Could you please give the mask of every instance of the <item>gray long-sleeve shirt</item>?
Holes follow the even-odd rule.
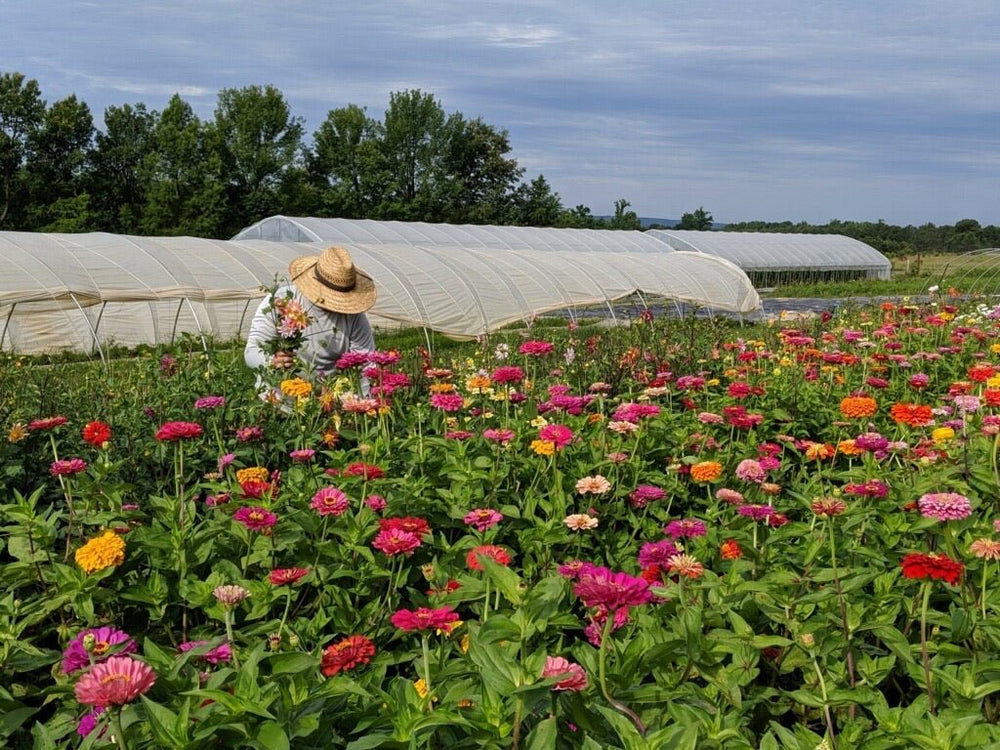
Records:
[[[332,371],[338,358],[345,352],[368,352],[376,349],[370,324],[365,314],[345,314],[328,311],[314,305],[293,286],[283,286],[274,291],[274,298],[281,299],[290,294],[299,302],[310,317],[311,323],[303,332],[302,344],[297,351],[298,358],[311,370],[319,374],[327,374]],[[266,349],[267,342],[276,340],[280,336],[273,316],[265,310],[272,305],[272,297],[268,296],[259,305],[252,321],[244,352],[244,360],[248,367],[256,369],[269,363],[270,356]]]

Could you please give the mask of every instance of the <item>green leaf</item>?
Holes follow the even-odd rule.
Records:
[[[186,744],[187,738],[176,734],[175,729],[178,716],[165,707],[151,700],[144,695],[140,697],[154,738],[160,745],[167,747],[180,747]]]
[[[556,719],[553,717],[549,717],[536,725],[529,734],[526,740],[526,750],[554,750],[556,746],[557,730]]]
[[[288,674],[293,674],[315,670],[318,666],[319,662],[314,656],[304,653],[282,653],[269,657],[268,662],[271,666],[271,675]]]
[[[287,735],[280,725],[273,721],[267,721],[262,724],[257,733],[257,740],[264,750],[288,750],[290,746],[289,740]]]

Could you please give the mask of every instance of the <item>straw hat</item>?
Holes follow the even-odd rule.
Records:
[[[302,294],[318,307],[335,312],[346,313],[361,313],[372,307],[376,300],[375,286],[371,277],[354,265],[346,249],[334,246],[327,249],[319,256],[301,256],[291,262],[289,268],[290,278]]]

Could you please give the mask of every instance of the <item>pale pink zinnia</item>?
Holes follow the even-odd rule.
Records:
[[[578,493],[583,494],[593,494],[597,495],[602,494],[610,490],[611,486],[610,482],[602,475],[595,475],[586,477],[577,481],[575,486]]]
[[[701,576],[704,571],[703,565],[695,558],[688,554],[679,554],[670,558],[667,562],[668,571],[673,574],[695,579]]]
[[[488,529],[496,525],[503,519],[503,515],[495,510],[486,508],[478,508],[472,510],[465,516],[463,520],[465,524],[471,526],[480,532],[484,532]]]
[[[124,656],[115,656],[90,668],[79,680],[74,687],[74,692],[78,701],[83,705],[107,707],[129,703],[150,690],[156,681],[156,674],[152,668],[139,660]]]
[[[994,561],[1000,560],[1000,541],[993,540],[988,538],[981,538],[972,542],[969,547],[969,551],[978,558]]]
[[[963,495],[951,492],[929,493],[920,497],[918,501],[919,510],[924,517],[935,518],[940,521],[959,520],[966,518],[971,514],[971,507],[969,499]]]
[[[579,692],[587,688],[588,683],[587,674],[581,665],[569,661],[562,657],[547,656],[541,676],[542,679],[553,677],[559,678],[551,689],[555,691],[562,691]]]
[[[590,530],[598,527],[598,519],[587,514],[583,513],[567,515],[564,519],[564,523],[570,530],[577,531]]]
[[[761,484],[766,478],[766,471],[759,461],[755,459],[744,459],[738,465],[735,471],[736,477],[743,481]]]
[[[632,422],[621,420],[616,421],[610,421],[607,426],[609,430],[621,435],[627,435],[636,432],[639,428],[638,424]]]

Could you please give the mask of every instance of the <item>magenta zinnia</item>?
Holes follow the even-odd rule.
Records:
[[[149,691],[156,681],[156,675],[153,669],[141,661],[125,656],[115,656],[90,668],[79,680],[73,689],[78,701],[85,705],[106,707],[128,703]]]
[[[460,616],[450,607],[446,606],[437,609],[425,608],[419,608],[415,610],[401,609],[395,612],[390,618],[391,623],[400,630],[408,631],[431,630],[439,630],[448,633],[460,623]]]
[[[104,661],[113,655],[122,655],[136,651],[136,644],[128,633],[111,627],[100,627],[100,628],[82,630],[67,646],[63,651],[62,670],[64,674],[69,674],[95,663]]]
[[[600,606],[612,611],[623,607],[647,604],[651,599],[648,582],[639,577],[635,577],[623,572],[615,572],[605,567],[594,567],[581,572],[574,587],[574,592],[586,606],[593,607]]]
[[[248,529],[254,531],[265,531],[274,526],[277,522],[277,516],[265,508],[257,506],[249,506],[238,509],[233,517],[235,521],[239,522]]]

